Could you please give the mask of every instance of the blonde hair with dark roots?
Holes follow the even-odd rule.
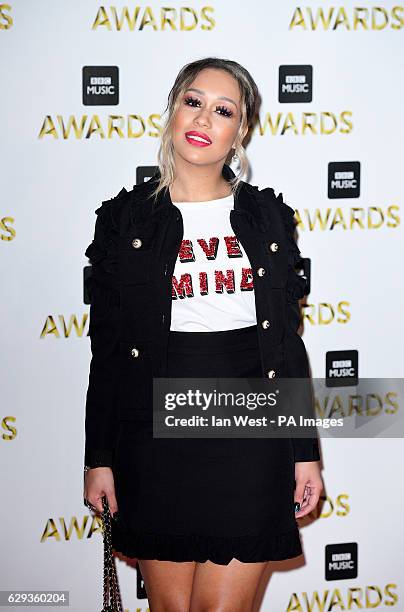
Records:
[[[241,116],[239,132],[235,147],[235,152],[238,156],[240,164],[240,171],[230,182],[232,191],[235,195],[242,176],[246,175],[249,169],[249,164],[245,150],[240,139],[244,129],[252,127],[257,112],[258,96],[258,89],[255,82],[248,71],[238,63],[234,61],[215,57],[208,57],[186,64],[179,72],[168,96],[168,102],[164,114],[168,109],[168,115],[163,127],[160,146],[157,155],[158,165],[160,176],[157,182],[157,186],[151,194],[156,200],[159,193],[164,189],[168,190],[175,177],[175,169],[173,147],[171,137],[173,121],[185,91],[194,80],[200,71],[206,68],[211,68],[225,70],[236,79],[239,85],[241,100]]]

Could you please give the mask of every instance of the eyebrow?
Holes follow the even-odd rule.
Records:
[[[233,104],[238,108],[238,106],[234,100],[225,96],[221,96],[216,99],[225,100]],[[184,91],[194,91],[200,94],[201,95],[205,95],[205,92],[199,89],[195,88],[188,88],[188,89]]]

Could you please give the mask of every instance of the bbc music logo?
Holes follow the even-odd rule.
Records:
[[[359,375],[358,370],[358,350],[337,350],[335,351],[328,351],[326,354],[326,369],[325,378],[327,387],[335,387],[354,386],[358,384],[358,379]]]
[[[82,71],[82,103],[86,106],[110,106],[119,104],[119,68],[116,66],[83,66]]]
[[[143,599],[147,599],[147,594],[143,577],[140,568],[139,563],[137,563],[136,566],[136,596],[138,600]]]
[[[329,581],[336,580],[340,580],[356,578],[358,577],[358,544],[355,542],[343,543],[325,545],[325,580]]]
[[[311,290],[311,259],[303,257],[298,262],[295,267],[295,271],[306,280],[306,295],[309,295]]]
[[[84,304],[89,305],[91,304],[91,287],[92,265],[86,265],[83,269],[83,300]]]
[[[307,103],[312,102],[313,96],[313,67],[310,65],[279,65],[278,99],[279,103]]]
[[[145,182],[150,179],[157,170],[159,166],[155,165],[153,166],[138,166],[136,169],[136,184],[140,184]]]
[[[328,198],[332,199],[349,198],[359,198],[360,194],[360,161],[346,161],[344,162],[329,162],[328,167]]]

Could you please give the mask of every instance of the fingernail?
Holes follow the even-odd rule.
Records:
[[[295,502],[295,507],[294,505],[295,512],[298,512],[300,509],[300,504],[299,502]]]

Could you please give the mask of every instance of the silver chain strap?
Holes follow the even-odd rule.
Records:
[[[102,526],[104,549],[103,591],[103,605],[102,612],[123,612],[123,608],[118,583],[115,562],[112,552],[111,525],[111,517],[107,497],[103,495],[102,500],[103,507],[102,518]]]

